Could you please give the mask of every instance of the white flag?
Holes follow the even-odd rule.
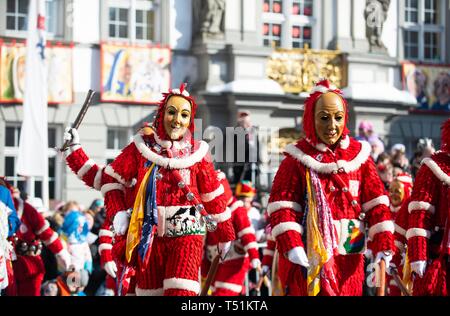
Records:
[[[47,95],[47,78],[45,54],[45,0],[33,0],[29,2],[28,27],[25,78],[25,89],[23,107],[23,119],[20,138],[18,159],[17,164],[17,174],[24,176],[38,176],[47,177],[48,173],[48,148]]]

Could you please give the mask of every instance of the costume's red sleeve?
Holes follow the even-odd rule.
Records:
[[[394,225],[389,207],[389,198],[385,193],[384,186],[376,170],[376,167],[371,157],[362,165],[362,176],[361,195],[362,211],[366,214],[365,218],[368,224],[368,237],[369,241],[368,246],[374,255],[382,251],[394,251]]]
[[[97,190],[100,190],[101,186],[102,167],[98,165],[91,159],[87,156],[83,149],[79,144],[75,146],[71,147],[64,153],[67,164],[73,172],[80,179],[88,186]]]
[[[276,241],[280,254],[285,254],[294,247],[304,247],[302,240],[303,227],[300,224],[303,216],[302,203],[305,190],[305,178],[304,173],[300,169],[299,163],[290,156],[286,156],[286,158],[282,161],[274,179],[271,191],[267,210],[270,218],[270,224],[272,228],[272,235]]]
[[[248,253],[251,260],[255,259],[259,259],[258,245],[256,241],[255,230],[252,225],[248,216],[247,210],[243,207],[238,207],[234,212],[233,217],[234,227],[236,231],[238,239],[240,239],[241,244]]]
[[[432,220],[433,214],[439,198],[440,187],[440,182],[434,175],[427,165],[423,164],[418,171],[415,181],[410,203],[409,202],[408,209],[409,215],[408,228],[406,235],[408,242],[408,255],[411,262],[422,260],[427,260],[428,246],[428,240],[431,234]]]
[[[274,254],[276,246],[276,243],[271,234],[268,234],[267,237],[267,247],[263,249],[263,254],[262,265],[266,265],[267,266],[272,267]]]
[[[105,220],[101,227],[99,231],[99,243],[98,252],[100,256],[101,267],[102,266],[103,267],[105,263],[109,262],[113,260],[112,254],[112,250],[113,234],[110,229],[110,224],[109,220],[105,219]]]
[[[395,228],[394,238],[395,252],[394,256],[393,261],[397,267],[400,267],[402,259],[402,257],[405,252],[405,245],[407,244],[406,233],[408,225],[408,206],[410,199],[404,202],[402,206],[399,210],[394,224]]]
[[[197,177],[198,189],[202,203],[204,206],[207,213],[211,214],[218,224],[217,229],[213,232],[211,232],[211,237],[214,242],[225,242],[235,240],[235,233],[231,218],[231,210],[226,207],[227,203],[226,197],[224,193],[224,188],[217,178],[211,159],[207,156],[199,163]]]
[[[137,176],[139,166],[138,165],[140,153],[133,142],[123,149],[121,153],[116,157],[114,161],[105,168],[102,174],[102,180],[101,191],[104,197],[107,217],[112,223],[116,212],[127,210],[125,198],[125,187],[130,185]]]

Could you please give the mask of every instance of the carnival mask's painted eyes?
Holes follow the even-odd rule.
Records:
[[[345,111],[343,102],[340,96],[331,92],[329,92],[322,95],[317,102],[315,108],[315,128],[317,136],[320,140],[326,144],[331,145],[335,144],[341,138],[345,125]]]
[[[176,95],[169,98],[166,104],[166,107],[164,115],[164,127],[166,132],[168,136],[171,140],[177,140],[184,136],[187,130],[190,125],[191,117],[191,105],[189,101],[184,98]]]

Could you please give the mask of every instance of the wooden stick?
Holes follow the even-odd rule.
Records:
[[[386,265],[384,260],[382,258],[379,264],[380,268],[379,270],[380,274],[379,277],[380,285],[377,289],[377,296],[385,296],[385,292],[386,276]]]
[[[209,289],[214,278],[216,274],[218,267],[220,258],[220,254],[218,254],[213,260],[209,269],[205,283],[200,294],[200,296],[207,296]]]

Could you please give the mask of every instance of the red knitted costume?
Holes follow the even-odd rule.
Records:
[[[441,243],[445,232],[446,222],[449,218],[450,206],[450,118],[444,124],[442,128],[442,143],[441,150],[436,152],[429,158],[423,159],[422,164],[417,174],[411,199],[408,207],[409,215],[409,226],[406,235],[408,242],[408,254],[411,264],[418,261],[428,261],[427,270],[431,262],[429,260],[438,257],[442,251],[448,257],[450,244],[448,240],[444,241],[444,249],[440,249]],[[414,294],[426,295],[436,290],[436,284],[421,281],[417,276],[414,283]],[[447,288],[438,289],[441,295],[448,295],[450,283],[448,270],[449,264],[447,264],[446,284]]]
[[[224,189],[215,176],[214,168],[208,153],[208,145],[202,141],[194,141],[188,134],[180,141],[171,141],[162,127],[166,101],[173,95],[181,96],[191,103],[192,112],[190,129],[192,129],[196,106],[195,102],[181,86],[180,90],[173,90],[165,94],[163,100],[160,104],[155,124],[156,133],[148,136],[138,134],[134,136],[133,142],[124,148],[119,156],[107,167],[102,175],[102,186],[101,190],[105,197],[105,204],[108,218],[112,221],[119,211],[126,211],[129,207],[124,192],[124,187],[137,178],[135,194],[140,187],[143,178],[152,163],[159,167],[156,183],[156,202],[158,210],[158,232],[153,241],[148,266],[144,266],[139,259],[136,274],[137,285],[136,295],[197,295],[200,290],[199,277],[203,239],[206,230],[201,217],[194,204],[195,199],[202,202],[206,211],[218,222],[217,230],[210,234],[214,240],[221,242],[234,240],[234,232],[229,212],[226,212],[226,200],[223,194]],[[174,168],[180,173],[183,179],[184,188],[188,187],[192,195],[186,194],[174,172]]]
[[[218,269],[212,284],[212,296],[236,296],[242,293],[245,276],[249,269],[251,260],[259,258],[258,247],[256,240],[255,231],[250,222],[247,211],[242,202],[234,197],[224,173],[219,172],[218,177],[225,190],[225,195],[229,202],[228,207],[231,212],[231,219],[235,230],[237,234],[237,239],[233,241],[231,248],[224,261],[219,263]],[[210,237],[208,232],[205,244],[205,250],[202,263],[202,277],[206,278],[211,263],[217,254],[217,244]]]
[[[48,222],[44,218],[33,206],[19,198],[14,198],[14,204],[21,222],[20,226],[16,233],[15,244],[15,252],[18,260],[12,261],[13,265],[15,279],[16,283],[17,295],[22,296],[40,296],[41,286],[45,272],[45,268],[39,251],[32,251],[41,247],[41,241],[53,254],[57,254],[63,250],[63,246],[56,232],[51,229]]]
[[[323,93],[330,91],[342,95],[339,90],[332,89],[327,81],[319,82],[305,102],[303,124],[306,137],[295,144],[288,145],[285,150],[285,157],[278,170],[273,183],[268,208],[272,230],[272,235],[276,240],[278,250],[280,254],[279,265],[279,277],[288,295],[307,295],[307,289],[304,268],[290,262],[286,257],[288,252],[295,247],[305,247],[302,237],[307,234],[304,227],[306,180],[307,169],[317,174],[332,215],[334,227],[338,237],[338,246],[334,250],[334,260],[333,269],[336,276],[337,291],[334,295],[362,295],[364,275],[364,238],[371,240],[370,246],[373,254],[393,250],[393,236],[394,228],[389,209],[389,199],[384,193],[384,187],[377,173],[375,165],[370,155],[371,147],[366,141],[359,142],[347,135],[348,131],[345,129],[340,141],[332,147],[321,143],[315,133],[314,122],[314,108],[317,101]],[[323,287],[324,279],[320,278],[320,295],[332,295]],[[365,226],[369,227],[368,235],[364,236]],[[345,112],[347,113],[347,104],[344,99]],[[348,113],[344,119],[348,121]]]

